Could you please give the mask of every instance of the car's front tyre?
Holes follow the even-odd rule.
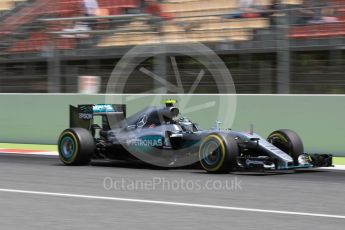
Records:
[[[294,161],[294,165],[299,165],[299,157],[304,154],[304,149],[302,141],[300,137],[295,131],[287,129],[280,129],[282,130],[277,130],[273,132],[268,136],[267,140],[272,144],[283,151],[284,152],[288,154],[292,157]]]

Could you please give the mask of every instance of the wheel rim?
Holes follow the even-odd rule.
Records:
[[[63,137],[60,143],[60,151],[62,156],[67,160],[73,159],[72,158],[75,153],[76,149],[76,145],[73,139],[69,136],[64,136],[66,137]]]
[[[204,144],[202,151],[202,155],[204,163],[210,166],[217,164],[220,158],[221,153],[220,152],[220,146],[218,142],[214,140],[211,140]]]

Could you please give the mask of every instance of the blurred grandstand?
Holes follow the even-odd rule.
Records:
[[[319,0],[315,1],[293,0],[255,0],[251,1],[231,0],[165,0],[161,1],[119,0],[0,0],[0,93],[15,92],[78,92],[78,76],[87,75],[102,77],[101,93],[105,91],[107,81],[117,61],[132,47],[138,45],[149,46],[159,44],[169,45],[176,44],[204,43],[220,56],[229,69],[235,81],[237,93],[345,93],[344,65],[345,31],[345,0]],[[126,83],[126,93],[137,93],[151,90],[153,86],[151,79],[136,70]],[[190,58],[177,56],[176,60],[185,87],[191,84],[191,76],[197,75],[199,63]],[[173,79],[174,70],[166,56],[147,59],[142,65],[153,71],[160,71],[169,81]],[[210,76],[206,76],[197,88],[195,93],[212,93],[216,91]]]

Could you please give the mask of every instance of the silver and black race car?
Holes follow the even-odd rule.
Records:
[[[176,101],[167,99],[164,106],[157,106],[149,107],[126,118],[126,105],[103,104],[70,106],[70,127],[62,132],[58,141],[59,156],[62,162],[67,165],[87,165],[92,160],[103,159],[110,160],[141,161],[161,167],[178,167],[198,165],[210,173],[227,173],[231,171],[248,170],[285,170],[290,169],[332,166],[332,156],[328,154],[308,154],[304,153],[303,143],[297,133],[291,130],[283,129],[272,132],[266,139],[251,131],[245,132],[241,131],[223,130],[216,126],[207,130],[200,129],[197,124],[187,119],[179,116],[179,109],[175,107]]]

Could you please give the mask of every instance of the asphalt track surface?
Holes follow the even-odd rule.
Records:
[[[7,154],[0,154],[0,229],[151,229],[281,229],[344,229],[345,221],[345,171],[300,170],[295,173],[236,173],[225,175],[211,175],[196,169],[180,169],[170,170],[154,168],[143,165],[116,162],[108,163],[96,163],[91,166],[71,167],[63,166],[55,156],[30,156]]]

